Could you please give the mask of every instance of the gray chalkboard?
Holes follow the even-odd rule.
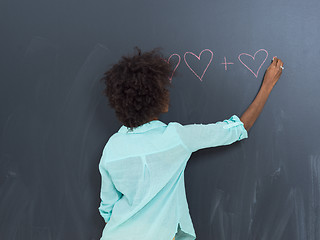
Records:
[[[252,101],[259,88],[265,71],[274,55],[284,60],[284,71],[247,139],[229,146],[201,150],[192,155],[185,171],[186,188],[191,217],[199,240],[320,240],[320,142],[319,137],[320,69],[318,59],[320,55],[319,0],[276,0],[267,1],[257,0],[164,1],[118,0],[99,1],[43,0],[15,1],[1,0],[0,5],[0,93],[1,98],[0,137],[0,240],[92,240],[100,238],[105,223],[98,213],[100,185],[98,166],[103,147],[110,136],[121,127],[102,92],[104,87],[99,80],[105,71],[123,55],[132,53],[135,45],[146,51],[161,46],[165,55],[176,63],[176,76],[172,80],[170,112],[160,117],[163,122],[177,121],[183,124],[214,122],[228,118],[233,114],[241,115]]]

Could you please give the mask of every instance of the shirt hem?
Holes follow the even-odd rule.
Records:
[[[179,231],[179,224],[180,226],[180,231],[181,231],[191,236],[192,238],[193,236],[193,240],[196,239],[196,235],[193,233],[188,232],[190,231],[185,230],[185,229],[181,224],[181,222],[178,222],[176,226],[176,230],[174,235],[170,240],[174,238],[175,237],[176,237],[176,236]],[[175,240],[179,240],[178,238],[175,238]]]

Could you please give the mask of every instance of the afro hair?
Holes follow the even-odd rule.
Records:
[[[171,84],[169,77],[173,71],[173,67],[163,56],[160,51],[160,48],[156,48],[148,52],[142,53],[138,47],[134,47],[137,52],[134,56],[122,56],[119,62],[115,64],[106,72],[101,80],[105,83],[106,87],[103,92],[109,100],[109,104],[115,111],[117,117],[124,125],[132,130],[132,129],[144,124],[156,118],[167,109],[169,102],[169,92],[168,88]]]

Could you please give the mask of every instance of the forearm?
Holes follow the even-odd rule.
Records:
[[[277,82],[281,75],[283,67],[283,62],[279,59],[275,57],[273,57],[273,61],[272,62],[268,68],[265,74],[262,85],[256,97],[249,107],[248,108],[242,115],[240,119],[244,124],[245,128],[248,132],[253,125],[260,114],[269,96],[271,91]]]
[[[260,114],[268,98],[273,87],[271,84],[262,84],[262,85],[257,95],[254,100],[240,118],[240,119],[244,124],[245,128],[248,132],[253,125]]]

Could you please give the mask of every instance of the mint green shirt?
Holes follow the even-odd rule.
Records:
[[[182,125],[173,121],[167,125],[159,120],[155,120],[140,126],[131,131],[124,126],[108,140],[104,148],[99,165],[99,169],[101,176],[101,201],[99,209],[101,215],[107,223],[103,230],[101,240],[172,240],[175,236],[177,240],[194,240],[196,236],[190,215],[185,192],[184,179],[184,171],[188,160],[192,153],[200,149],[230,144],[234,142],[248,137],[247,131],[238,117],[234,114],[230,119],[211,124],[200,124]]]

